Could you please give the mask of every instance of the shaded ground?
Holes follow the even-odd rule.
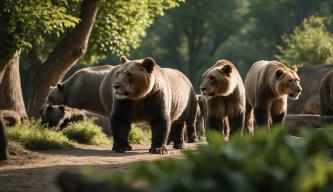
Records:
[[[32,152],[28,151],[18,155],[11,156],[9,161],[0,164],[0,192],[18,192],[22,191],[27,192],[31,192],[46,191],[55,192],[59,191],[54,183],[55,179],[59,172],[66,170],[77,170],[87,166],[102,170],[123,171],[130,171],[130,165],[134,162],[166,158],[178,158],[182,157],[181,151],[172,149],[172,147],[168,145],[169,155],[154,155],[148,153],[149,145],[133,145],[134,151],[122,154],[111,152],[111,146],[95,146],[81,145],[77,144],[74,148],[59,150],[52,150],[40,152]],[[195,144],[187,144],[187,149],[195,149],[197,145]]]

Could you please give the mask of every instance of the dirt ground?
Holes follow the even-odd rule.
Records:
[[[91,167],[100,170],[123,171],[130,171],[131,164],[134,162],[166,158],[181,158],[182,154],[180,150],[175,150],[171,148],[173,147],[168,145],[169,155],[154,155],[148,153],[149,145],[132,145],[134,150],[130,152],[121,154],[112,152],[111,150],[112,146],[95,146],[81,145],[77,144],[74,148],[59,150],[52,150],[37,152],[26,151],[18,155],[11,155],[9,160],[0,164],[0,191],[3,192],[43,192],[58,192],[59,190],[55,184],[56,177],[62,170],[79,170],[84,167]],[[187,149],[195,149],[198,144],[187,144]]]

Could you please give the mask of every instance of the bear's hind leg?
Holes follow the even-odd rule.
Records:
[[[183,149],[185,148],[184,141],[184,127],[185,123],[183,122],[176,122],[178,123],[173,123],[171,128],[171,132],[175,133],[173,134],[174,138],[173,136],[174,141],[173,148],[176,149]]]

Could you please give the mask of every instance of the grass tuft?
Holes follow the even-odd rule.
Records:
[[[133,144],[146,144],[151,142],[151,130],[149,129],[144,129],[139,127],[133,126],[129,134],[129,138],[128,138],[130,143]]]
[[[106,135],[102,130],[102,129],[95,124],[94,124],[93,120],[89,119],[86,120],[69,124],[66,128],[62,131],[64,135],[68,137],[69,139],[77,141],[78,143],[94,145],[109,144],[113,143],[112,142]]]
[[[7,133],[9,141],[16,142],[19,144],[13,144],[13,147],[21,145],[25,148],[33,150],[59,149],[71,146],[70,140],[60,133],[53,130],[47,129],[41,125],[40,121],[34,120],[30,122],[26,121],[18,124],[13,127],[7,129]]]

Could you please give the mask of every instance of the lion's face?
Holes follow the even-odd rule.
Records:
[[[289,68],[279,69],[278,69],[275,71],[276,81],[275,89],[278,95],[280,96],[284,95],[288,95],[289,98],[293,100],[297,100],[299,97],[302,91],[302,87],[300,85],[300,79],[298,75],[297,74],[297,70],[296,66],[295,66],[290,69]]]
[[[59,84],[58,85],[54,87],[50,87],[50,90],[47,98],[45,104],[55,105],[64,104],[64,89],[63,85]]]
[[[218,96],[227,96],[232,93],[237,84],[236,80],[235,80],[233,72],[233,68],[229,63],[224,60],[220,61],[210,69],[209,69],[203,74],[201,83],[200,88],[202,95],[207,96],[213,97]],[[223,62],[220,65],[216,65],[220,63],[219,62]]]
[[[136,100],[141,98],[148,94],[152,88],[154,78],[153,74],[153,70],[155,63],[154,59],[148,58],[144,60],[140,60],[128,61],[127,59],[123,62],[121,58],[123,64],[116,72],[115,80],[113,83],[113,87],[115,91],[117,99],[127,99]]]

